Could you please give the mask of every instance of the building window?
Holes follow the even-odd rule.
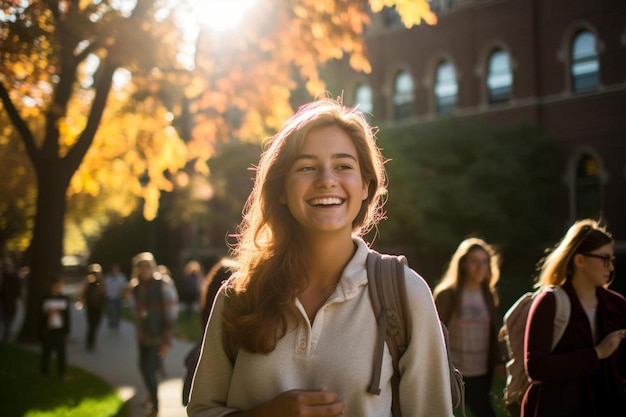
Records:
[[[600,177],[600,170],[598,161],[592,156],[588,154],[584,154],[580,159],[577,166],[576,173],[575,202],[575,214],[576,218],[597,218],[601,212]]]
[[[590,31],[581,31],[573,39],[571,51],[571,69],[572,91],[579,92],[591,91],[597,89],[599,82],[599,62],[595,36]]]
[[[403,27],[403,24],[401,20],[401,17],[397,11],[395,5],[391,7],[384,7],[383,12],[385,27],[390,28],[396,28]]]
[[[512,85],[513,78],[511,68],[509,54],[502,50],[497,50],[490,55],[488,63],[488,71],[486,80],[489,103],[499,103],[509,101],[511,97]]]
[[[456,9],[456,5],[457,1],[455,0],[429,0],[431,10],[435,13],[439,14],[452,11]]]
[[[411,76],[406,71],[402,71],[395,77],[393,100],[393,110],[394,120],[398,120],[408,118],[414,114],[414,85]]]
[[[436,110],[439,113],[448,113],[453,111],[456,107],[458,88],[454,67],[451,63],[444,61],[437,67],[434,91],[435,92]]]
[[[373,97],[372,90],[370,86],[365,84],[359,84],[356,89],[354,102],[356,107],[365,115],[368,120],[372,117],[373,109]]]

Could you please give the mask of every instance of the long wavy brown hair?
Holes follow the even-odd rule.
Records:
[[[361,112],[344,106],[340,101],[324,98],[303,106],[285,122],[279,132],[267,141],[256,171],[254,186],[245,207],[236,245],[230,251],[236,265],[226,293],[227,297],[222,317],[224,328],[232,344],[254,353],[270,353],[290,327],[297,325],[299,315],[294,300],[308,285],[308,277],[305,269],[308,259],[299,225],[290,213],[286,204],[281,203],[287,174],[303,146],[305,138],[313,130],[333,126],[341,128],[352,140],[356,148],[363,181],[369,184],[368,195],[352,225],[353,235],[363,235],[376,226],[381,217],[387,183],[383,157],[375,141],[375,129],[370,126]]]

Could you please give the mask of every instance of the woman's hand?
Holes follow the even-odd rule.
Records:
[[[336,393],[328,392],[325,388],[314,390],[308,390],[296,389],[284,392],[269,402],[265,403],[254,409],[230,414],[231,416],[248,417],[280,416],[289,417],[332,417],[344,415],[345,405]]]
[[[607,335],[595,348],[599,359],[604,359],[610,356],[618,347],[623,339],[626,338],[626,329],[622,329],[611,332]]]

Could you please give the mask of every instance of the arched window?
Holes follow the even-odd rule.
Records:
[[[454,66],[450,62],[444,61],[437,67],[435,85],[434,89],[436,104],[436,109],[438,113],[447,113],[453,111],[456,107],[458,88]]]
[[[591,91],[597,89],[599,82],[599,62],[595,36],[590,32],[585,30],[578,33],[573,39],[571,51],[571,69],[572,91],[579,92]]]
[[[399,14],[396,10],[396,6],[394,5],[390,7],[384,7],[383,12],[385,27],[390,28],[398,28],[403,27],[403,22],[402,24],[401,18]]]
[[[371,117],[373,110],[373,99],[372,90],[370,86],[366,84],[359,84],[356,89],[354,102],[356,107],[363,113],[365,114],[367,118]]]
[[[414,84],[412,78],[409,73],[405,71],[401,71],[397,75],[394,82],[393,109],[394,120],[400,120],[412,116],[414,113]]]
[[[490,55],[488,63],[488,69],[486,81],[489,103],[499,103],[509,101],[511,97],[512,85],[513,80],[510,62],[509,54],[502,50],[496,50]]]
[[[592,156],[588,154],[583,154],[578,163],[576,169],[575,196],[575,212],[576,218],[597,218],[601,211],[600,178],[600,169],[598,161]]]

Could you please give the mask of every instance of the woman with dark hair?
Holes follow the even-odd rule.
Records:
[[[204,330],[207,324],[212,307],[216,296],[221,286],[230,276],[230,271],[234,268],[235,264],[233,260],[227,257],[224,257],[214,264],[206,275],[202,283],[201,290],[201,310],[200,323],[203,330]]]
[[[369,295],[366,261],[370,249],[362,237],[382,216],[383,197],[386,193],[386,177],[382,157],[371,128],[362,113],[331,99],[322,99],[302,106],[268,142],[257,169],[254,187],[247,203],[236,246],[231,253],[236,263],[232,276],[217,296],[208,323],[187,409],[189,416],[310,416],[387,417],[391,416],[393,367],[390,351],[385,348],[380,395],[366,391],[372,375],[378,327]],[[409,268],[404,268],[413,336],[400,360],[399,404],[404,417],[452,417],[452,408],[449,371],[443,336],[429,287],[423,279]]]
[[[575,223],[552,251],[541,261],[537,286],[556,285],[568,295],[571,306],[569,321],[559,342],[552,348],[556,302],[554,292],[544,291],[538,295],[530,310],[527,323],[525,341],[525,369],[533,382],[527,390],[522,403],[522,417],[578,417],[605,417],[626,415],[626,345],[622,342],[626,335],[626,301],[623,296],[607,288],[614,273],[614,243],[610,233],[595,220],[585,219]]]
[[[497,337],[500,321],[497,311],[498,298],[495,286],[499,279],[499,255],[493,247],[481,239],[473,237],[461,242],[452,257],[441,281],[434,289],[434,298],[441,319],[448,329],[450,337],[450,350],[454,364],[462,372],[465,383],[465,397],[467,405],[476,416],[485,417],[495,417],[495,412],[489,396],[495,370],[504,373]]]

